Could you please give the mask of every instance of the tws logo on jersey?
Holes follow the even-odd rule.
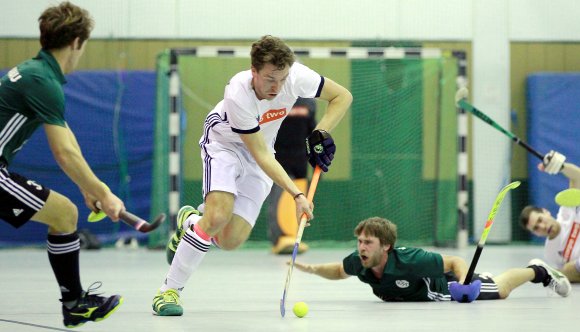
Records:
[[[397,287],[402,288],[408,288],[410,284],[409,283],[407,280],[396,280],[395,283],[397,286]]]
[[[264,124],[268,122],[274,121],[278,119],[283,118],[285,117],[287,113],[286,108],[281,108],[283,109],[271,110],[270,110],[265,113],[260,117],[259,122],[260,125]]]

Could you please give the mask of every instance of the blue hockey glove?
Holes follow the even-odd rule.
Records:
[[[306,139],[306,144],[307,154],[309,159],[309,163],[314,167],[318,164],[324,172],[327,172],[332,160],[333,160],[336,147],[333,139],[329,133],[323,130],[316,129]]]
[[[472,302],[477,299],[480,292],[481,286],[481,280],[475,280],[468,285],[464,285],[457,282],[451,282],[449,285],[449,289],[452,299],[458,302],[464,303],[468,303]]]

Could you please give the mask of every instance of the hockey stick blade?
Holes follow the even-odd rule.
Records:
[[[491,210],[489,214],[483,231],[479,241],[477,245],[476,251],[469,267],[468,272],[464,281],[464,285],[467,285],[471,283],[474,273],[476,267],[490,230],[493,224],[495,216],[500,208],[501,204],[509,190],[513,189],[518,187],[521,183],[520,181],[515,181],[502,188],[502,189],[496,197]]]
[[[285,282],[285,285],[282,297],[280,301],[280,312],[282,317],[285,317],[285,305],[290,282],[300,242],[301,242],[302,235],[307,222],[307,218],[305,214],[300,217],[301,218],[296,238],[295,244],[293,250],[291,262],[289,266]],[[321,168],[318,166],[316,166],[313,175],[308,192],[307,198],[309,202],[312,202],[320,178],[321,172]]]
[[[163,213],[159,214],[151,223],[149,223],[141,218],[127,211],[122,211],[119,216],[122,221],[131,226],[138,231],[142,233],[147,233],[152,231],[159,227],[163,223],[167,216]]]
[[[147,233],[152,231],[159,227],[166,219],[166,215],[163,213],[160,214],[150,223],[139,217],[127,211],[122,211],[119,215],[119,219],[136,230],[143,233]],[[101,206],[100,202],[95,203],[100,210]]]
[[[555,197],[555,201],[559,206],[570,207],[575,207],[580,206],[580,189],[574,188],[570,188],[562,191],[558,193]]]

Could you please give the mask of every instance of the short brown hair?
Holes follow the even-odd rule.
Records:
[[[527,230],[528,230],[527,226],[529,221],[529,218],[532,212],[542,213],[543,209],[536,206],[531,205],[527,205],[522,211],[520,215],[519,222],[520,220],[520,226]]]
[[[266,35],[252,44],[251,55],[251,65],[259,72],[267,63],[274,65],[278,70],[282,70],[287,66],[292,66],[295,60],[295,56],[291,49],[279,38],[270,35]]]
[[[363,233],[369,236],[373,236],[378,238],[381,245],[391,245],[391,249],[392,249],[397,239],[397,227],[394,223],[384,218],[376,217],[372,217],[362,221],[355,227],[354,234],[357,237]]]
[[[94,22],[88,11],[67,1],[55,6],[49,7],[43,12],[39,18],[40,40],[43,49],[58,49],[69,45],[78,37],[80,42],[79,47],[88,39],[94,26]]]

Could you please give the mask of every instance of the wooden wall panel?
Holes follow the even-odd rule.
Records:
[[[580,71],[580,43],[562,43],[519,42],[510,44],[511,62],[510,68],[511,88],[511,101],[512,109],[516,112],[517,122],[512,123],[512,132],[525,141],[528,141],[526,130],[527,126],[526,93],[526,80],[529,74],[540,72],[575,72]],[[527,178],[527,153],[524,149],[518,148],[514,148],[514,156],[512,164],[512,178]]]

